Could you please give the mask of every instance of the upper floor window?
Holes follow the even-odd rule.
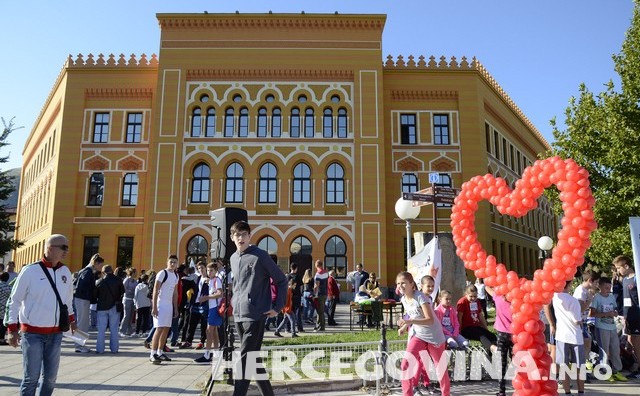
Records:
[[[325,138],[329,138],[333,137],[333,115],[332,110],[329,108],[324,110],[323,121],[323,137]]]
[[[127,143],[138,143],[141,141],[142,125],[142,113],[128,113],[127,118],[127,131],[125,141]]]
[[[304,163],[300,163],[295,166],[294,170],[293,189],[293,203],[311,203],[310,195],[311,197],[311,181],[310,176],[311,172],[309,166]]]
[[[267,135],[267,110],[264,108],[260,108],[258,112],[257,127],[257,137],[266,137]]]
[[[435,186],[452,188],[452,184],[451,177],[449,174],[444,173],[440,173],[439,175],[439,179],[440,179],[438,183],[435,183]],[[438,203],[437,206],[440,207],[450,207],[453,205],[449,204]]]
[[[235,162],[227,166],[226,175],[226,187],[225,202],[230,203],[239,203],[243,202],[243,188],[244,184],[243,175],[243,167],[239,163]]]
[[[259,189],[259,203],[277,203],[277,170],[274,164],[268,162],[261,166],[260,170]]]
[[[298,108],[294,108],[291,110],[290,121],[290,137],[300,137],[300,112]]]
[[[342,108],[338,110],[337,129],[337,137],[340,138],[347,138],[348,134],[348,122],[347,113],[346,109]]]
[[[191,137],[200,137],[202,129],[202,117],[201,109],[197,107],[193,109],[191,123]]]
[[[305,137],[308,138],[313,138],[314,136],[315,131],[314,114],[314,110],[311,108],[307,108],[305,111]]]
[[[225,113],[224,137],[233,137],[235,124],[235,118],[234,109],[232,108],[228,108]]]
[[[210,178],[210,169],[208,165],[204,163],[200,163],[196,165],[193,171],[193,175],[191,195],[191,203],[204,203],[209,202]]]
[[[449,120],[449,116],[446,114],[434,114],[433,118],[434,130],[434,144],[439,145],[450,145]]]
[[[401,114],[400,117],[401,144],[417,144],[416,116],[415,114]]]
[[[342,166],[338,163],[331,163],[327,169],[327,192],[326,203],[345,203],[344,190],[344,170]]]
[[[138,197],[138,177],[136,173],[126,173],[123,179],[122,201],[121,204],[123,206],[136,206]]]
[[[274,137],[280,137],[281,135],[282,123],[281,110],[278,108],[274,108],[272,112],[271,127],[271,136]]]
[[[417,176],[413,173],[405,173],[402,177],[402,191],[403,193],[408,192],[406,193],[417,192],[418,190],[418,180]]]
[[[215,136],[216,124],[216,113],[214,108],[210,108],[208,109],[207,110],[207,115],[205,121],[205,136],[208,137],[213,137]]]
[[[108,140],[110,113],[95,113],[94,118],[93,143],[107,143]]]
[[[89,179],[89,186],[87,206],[102,206],[103,201],[104,183],[104,173],[92,173]]]
[[[241,108],[240,111],[239,119],[238,124],[238,136],[241,137],[247,137],[248,135],[249,119],[248,113],[248,109],[246,108]]]

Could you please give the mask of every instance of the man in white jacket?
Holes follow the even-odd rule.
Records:
[[[44,271],[48,271],[59,293],[62,303],[68,306],[71,331],[77,330],[72,307],[73,293],[72,276],[69,269],[61,261],[66,257],[69,247],[67,237],[56,233],[46,240],[44,256],[41,260],[22,269],[12,290],[8,321],[6,322],[9,332],[9,344],[14,347],[18,346],[20,339],[17,325],[19,320],[22,337],[21,345],[23,358],[24,375],[20,391],[21,395],[35,395],[41,372],[43,376],[40,395],[51,395],[55,385],[60,359],[62,333],[59,327],[60,307],[54,291]]]

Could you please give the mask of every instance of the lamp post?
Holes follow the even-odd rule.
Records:
[[[540,250],[539,253],[539,259],[541,264],[543,265],[546,258],[551,257],[549,256],[551,255],[547,253],[553,248],[553,240],[548,236],[544,236],[540,237],[537,243]]]
[[[407,245],[407,264],[408,266],[408,261],[411,255],[411,220],[417,218],[420,212],[420,206],[413,207],[412,201],[403,200],[403,198],[399,198],[395,205],[395,211],[397,216],[402,220],[406,221]]]

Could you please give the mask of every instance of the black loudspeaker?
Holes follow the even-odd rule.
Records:
[[[230,228],[236,221],[248,221],[247,211],[240,208],[220,208],[210,212],[211,222],[213,229],[213,239],[211,243],[211,259],[224,258],[226,262],[236,250],[236,246],[231,239]]]

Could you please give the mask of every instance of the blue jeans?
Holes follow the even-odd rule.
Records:
[[[96,353],[104,353],[105,349],[105,340],[107,325],[109,326],[110,336],[109,347],[111,352],[116,353],[119,351],[119,341],[118,328],[120,320],[120,313],[118,313],[115,306],[112,306],[109,310],[97,311],[97,325],[98,333],[96,343]]]
[[[19,393],[23,396],[28,396],[35,395],[41,373],[43,378],[40,391],[40,395],[46,396],[53,393],[58,371],[60,360],[62,333],[44,334],[31,333],[27,332],[22,335],[21,347],[23,356],[23,366],[24,376]]]

